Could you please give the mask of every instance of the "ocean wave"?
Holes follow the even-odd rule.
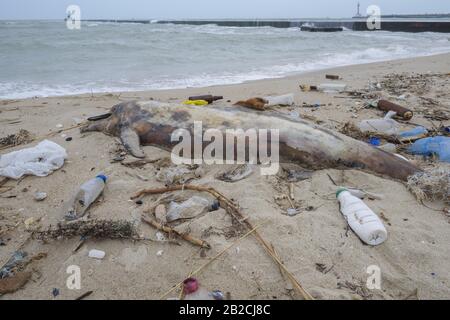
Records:
[[[222,85],[238,84],[243,82],[275,78],[338,67],[365,63],[387,61],[397,58],[405,58],[418,56],[400,45],[393,45],[384,50],[371,48],[361,51],[342,54],[324,54],[320,58],[299,63],[294,63],[256,68],[246,72],[201,73],[197,75],[187,75],[183,77],[150,78],[134,81],[124,78],[119,81],[115,80],[113,84],[105,85],[105,81],[74,84],[39,84],[27,82],[5,83],[0,83],[0,99],[18,99],[36,97],[61,96],[92,93],[123,92],[153,90],[182,89],[192,87],[204,87]],[[441,53],[448,53],[450,50],[436,50],[422,55],[424,56]]]

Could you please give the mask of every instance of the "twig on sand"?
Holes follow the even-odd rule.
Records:
[[[132,196],[132,200],[147,194],[159,194],[174,191],[184,190],[184,189],[210,193],[218,199],[221,206],[240,223],[245,225],[249,230],[254,230],[254,227],[243,214],[239,208],[229,199],[212,187],[208,187],[191,185],[178,185],[169,187],[153,189],[143,189]],[[307,300],[313,300],[313,298],[301,285],[296,279],[287,269],[274,252],[272,248],[256,230],[254,234],[256,238],[262,245],[265,250],[287,275],[290,280],[293,284],[295,289]]]
[[[176,235],[193,244],[201,247],[209,249],[210,245],[205,241],[196,238],[188,234],[184,234],[168,226],[158,222],[150,218],[146,217],[141,217],[142,221],[161,231],[171,234],[176,234]]]
[[[133,168],[137,167],[141,167],[147,164],[158,162],[162,159],[158,158],[156,159],[143,159],[127,162],[121,162],[121,164],[127,167]]]
[[[74,299],[77,300],[81,300],[89,296],[94,292],[92,291],[87,291],[87,292],[76,298]]]

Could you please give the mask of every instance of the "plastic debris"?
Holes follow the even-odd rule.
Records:
[[[294,94],[291,93],[291,94],[282,95],[278,96],[270,96],[264,97],[264,101],[265,99],[267,102],[267,107],[274,106],[290,106],[294,104]]]
[[[316,91],[318,90],[318,87],[317,86],[305,85],[302,84],[299,86],[300,88],[303,92]]]
[[[216,201],[211,201],[207,199],[198,196],[194,196],[179,204],[173,201],[169,205],[167,212],[166,219],[167,222],[172,222],[181,219],[190,219],[195,217],[200,214],[205,213],[212,210],[214,205]]]
[[[225,297],[222,291],[218,290],[213,290],[211,293],[211,294],[215,301],[216,300],[224,300],[225,298]]]
[[[386,100],[379,100],[377,104],[379,110],[388,111],[386,112],[392,111],[396,112],[397,116],[402,118],[405,120],[410,120],[413,116],[413,111],[404,107],[401,106],[393,103]]]
[[[288,208],[287,211],[287,215],[290,216],[294,216],[299,214],[300,213],[298,209],[294,208]]]
[[[52,293],[53,297],[57,297],[60,293],[59,289],[57,288],[53,288]]]
[[[332,83],[325,83],[321,84],[316,88],[320,91],[327,93],[341,92],[345,90],[347,86],[346,84]]]
[[[241,164],[243,165],[238,165],[230,170],[224,172],[217,175],[216,178],[219,180],[227,182],[236,182],[244,179],[252,175],[253,171],[252,166],[248,164]]]
[[[48,140],[44,140],[34,147],[27,148],[0,156],[0,176],[7,177],[13,179],[18,179],[25,175],[47,176],[52,172],[62,167],[67,156],[66,150],[54,142]]]
[[[107,177],[103,175],[98,175],[97,177],[86,182],[80,186],[78,191],[69,203],[67,211],[65,217],[68,220],[72,220],[77,219],[83,216],[89,207],[100,195],[103,191]]]
[[[407,151],[413,154],[428,156],[436,155],[440,161],[450,162],[450,137],[440,136],[425,138],[418,140],[408,147]]]
[[[395,144],[391,143],[387,143],[387,144],[382,145],[378,147],[378,148],[387,152],[393,153],[397,152],[397,146]]]
[[[209,104],[208,101],[202,100],[186,100],[182,103],[186,105],[187,105],[204,106]]]
[[[374,146],[379,146],[381,142],[380,138],[376,137],[372,137],[369,139],[369,143]]]
[[[405,131],[400,132],[398,136],[400,137],[402,141],[407,140],[415,140],[426,137],[428,134],[428,130],[425,128],[421,126],[418,126],[413,129]]]
[[[384,242],[387,238],[387,231],[379,218],[360,198],[353,196],[346,188],[341,188],[336,192],[336,196],[340,204],[340,212],[343,214],[352,230],[356,233],[361,240],[370,245],[378,245]]]
[[[197,279],[192,277],[187,279],[183,282],[183,286],[184,300],[214,300],[214,297],[212,293],[211,293],[206,289],[201,286],[200,285]]]
[[[21,264],[28,255],[26,252],[22,251],[16,251],[11,257],[8,261],[0,270],[0,279],[6,278],[12,276],[13,274],[13,270],[20,264]]]
[[[200,96],[192,96],[187,99],[192,101],[201,100],[208,102],[208,104],[210,104],[218,100],[222,100],[223,96],[204,95],[198,95]]]
[[[392,119],[396,112],[389,111],[383,119],[376,119],[364,120],[360,122],[358,126],[360,131],[364,132],[375,133],[379,133],[389,135],[397,135],[399,131],[399,126],[400,126],[398,122]]]
[[[101,260],[102,259],[105,257],[106,253],[103,251],[95,249],[91,249],[93,250],[90,250],[88,255],[90,258],[99,259]]]
[[[331,80],[338,80],[341,78],[337,75],[326,74],[325,78]]]
[[[183,184],[193,179],[201,177],[204,174],[200,168],[193,170],[185,166],[177,166],[175,167],[163,168],[157,173],[156,178],[157,181],[162,182],[167,185],[179,184]]]
[[[159,232],[156,232],[155,237],[156,235],[156,240],[161,242],[166,240],[166,238],[163,233]]]

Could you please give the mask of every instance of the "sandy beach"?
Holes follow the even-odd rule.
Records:
[[[326,73],[339,75],[350,91],[360,91],[372,84],[380,84],[377,95],[410,108],[416,113],[409,122],[401,122],[404,129],[421,125],[431,129],[450,125],[450,53],[432,56],[341,67],[282,78],[256,81],[233,85],[154,91],[91,94],[18,100],[0,100],[0,137],[18,133],[22,129],[29,131],[36,140],[1,150],[1,154],[33,146],[45,138],[57,143],[66,149],[68,157],[63,167],[46,177],[27,176],[17,181],[9,180],[0,188],[0,267],[6,262],[16,250],[24,250],[30,257],[45,253],[27,265],[32,277],[22,288],[13,293],[2,295],[0,299],[75,299],[89,290],[93,293],[85,299],[156,299],[179,298],[180,289],[170,290],[225,249],[225,252],[195,275],[203,286],[211,290],[220,290],[232,299],[302,299],[285,275],[252,235],[239,239],[246,233],[236,229],[226,211],[221,208],[177,226],[212,245],[208,251],[177,238],[178,243],[157,241],[156,230],[141,221],[142,212],[154,204],[159,196],[146,196],[140,206],[129,198],[143,188],[165,187],[158,175],[165,170],[173,170],[169,152],[150,146],[142,147],[148,159],[156,161],[134,167],[125,165],[137,159],[127,154],[123,161],[113,161],[124,151],[118,138],[95,132],[81,134],[77,126],[89,117],[104,113],[114,105],[124,101],[153,99],[168,102],[181,102],[191,95],[204,94],[222,95],[225,103],[261,96],[295,93],[295,106],[275,108],[280,113],[298,112],[300,118],[339,132],[345,123],[383,117],[383,112],[375,108],[364,108],[365,99],[342,93],[303,92],[298,85],[324,83]],[[289,182],[281,175],[263,177],[256,171],[245,179],[231,183],[215,179],[226,167],[201,165],[201,173],[189,183],[213,187],[236,202],[267,242],[271,243],[286,267],[303,287],[316,299],[448,299],[450,295],[450,217],[445,202],[437,201],[420,203],[402,182],[358,170],[342,170],[332,169],[313,171],[311,177],[294,183],[294,200],[301,212],[295,216],[285,215],[290,203],[277,200],[280,196],[289,194]],[[89,239],[76,251],[80,238],[60,238],[45,242],[31,238],[27,228],[44,230],[64,219],[64,206],[80,185],[102,171],[109,178],[102,196],[90,209],[87,218],[131,221],[135,223],[141,236],[151,239],[146,241]],[[339,185],[358,188],[380,195],[381,199],[365,199],[366,204],[381,217],[388,233],[388,241],[376,247],[365,245],[347,226],[335,197],[336,187],[331,180]],[[67,268],[73,264],[81,269],[81,290],[67,289]],[[377,265],[381,271],[381,289],[370,290],[366,286],[368,266]],[[437,165],[450,169],[449,165],[400,152],[423,169]],[[106,251],[105,259],[97,260],[87,257],[91,248]],[[47,192],[47,199],[38,202],[34,199],[35,192]],[[184,190],[182,196],[205,194]],[[31,227],[24,224],[28,218],[34,218]],[[304,106],[317,103],[321,105],[318,109]],[[404,88],[395,92],[393,83]],[[59,295],[53,296],[54,288],[59,289]]]

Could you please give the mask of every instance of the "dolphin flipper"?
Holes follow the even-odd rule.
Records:
[[[130,154],[131,153],[134,157],[139,158],[143,158],[145,157],[145,153],[143,151],[140,146],[140,140],[138,135],[135,131],[128,127],[124,127],[121,131],[120,138],[124,146]]]

